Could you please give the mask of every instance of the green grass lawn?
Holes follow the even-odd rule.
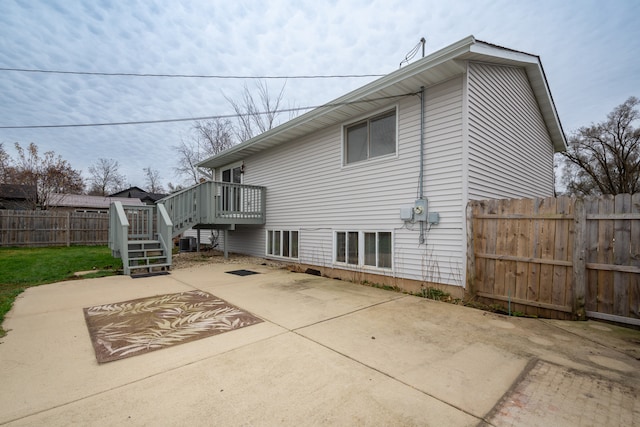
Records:
[[[80,271],[96,270],[95,272],[81,278],[101,277],[118,274],[122,267],[121,260],[112,257],[111,252],[107,246],[75,246],[73,247],[17,248],[0,248],[0,338],[7,333],[1,327],[4,317],[11,307],[16,297],[28,287],[77,278],[74,273]]]

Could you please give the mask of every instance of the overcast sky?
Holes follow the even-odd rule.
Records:
[[[640,0],[429,1],[425,0],[375,1],[256,1],[96,0],[24,1],[0,0],[0,68],[129,73],[265,76],[384,74],[394,71],[420,38],[425,36],[427,54],[473,34],[477,39],[540,56],[565,133],[605,118],[607,113],[633,95],[640,97]],[[244,84],[255,85],[252,80],[157,78],[69,75],[0,71],[0,126],[78,124],[169,119],[221,115],[234,113],[224,96],[238,97]],[[163,124],[44,129],[0,129],[0,140],[12,155],[13,142],[36,143],[43,152],[53,150],[88,177],[87,168],[99,158],[116,159],[131,185],[144,186],[143,168],[149,166],[161,172],[163,182],[180,183],[183,179],[175,175],[175,145],[190,134],[191,122]],[[369,78],[286,80],[284,106],[312,106],[328,102],[373,80]],[[278,93],[284,81],[270,80],[269,89]]]

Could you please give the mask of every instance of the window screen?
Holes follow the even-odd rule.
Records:
[[[396,109],[390,111],[345,128],[345,149],[346,163],[348,164],[365,160],[376,157],[392,154],[396,153]]]

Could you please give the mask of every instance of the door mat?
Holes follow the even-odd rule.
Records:
[[[225,273],[236,275],[239,276],[247,276],[257,274],[261,274],[259,273],[254,271],[243,269],[239,270],[229,271]]]
[[[127,301],[84,308],[84,314],[98,363],[103,363],[129,357],[223,333],[262,322],[262,320],[206,292],[199,290],[144,298]]]

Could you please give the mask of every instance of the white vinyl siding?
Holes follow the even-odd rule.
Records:
[[[419,224],[406,226],[399,216],[400,207],[413,205],[418,187],[420,132],[420,99],[413,95],[397,101],[397,151],[395,156],[387,156],[343,166],[343,127],[354,122],[345,117],[345,124],[333,126],[303,138],[285,143],[245,158],[244,184],[265,186],[267,190],[266,225],[262,227],[241,227],[229,233],[229,251],[265,256],[267,230],[299,230],[299,262],[326,267],[352,268],[362,271],[381,272],[380,268],[367,265],[350,266],[335,261],[334,240],[336,231],[371,232],[392,230],[392,246],[391,275],[418,280],[432,280],[461,286],[463,263],[463,240],[461,224],[463,220],[462,191],[462,78],[458,77],[426,90],[425,151],[424,191],[431,211],[440,213],[441,222],[426,234],[426,245],[419,245]],[[390,109],[371,111],[372,116]]]
[[[553,146],[528,79],[525,69],[477,63],[470,63],[468,77],[468,169],[468,193],[470,199],[541,197],[552,196],[554,183],[553,170]]]

